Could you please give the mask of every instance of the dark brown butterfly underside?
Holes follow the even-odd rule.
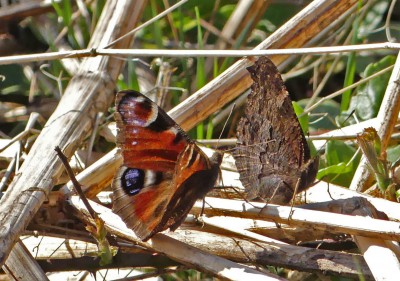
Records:
[[[266,57],[260,57],[254,65],[248,68],[253,82],[244,115],[239,122],[237,129],[238,146],[234,154],[236,165],[240,174],[240,179],[246,190],[248,199],[260,198],[267,199],[269,203],[283,204],[288,203],[292,198],[294,194],[305,190],[315,181],[318,165],[318,158],[311,158],[309,148],[294,110],[290,99],[281,77],[275,65]]]
[[[222,155],[219,151],[209,159],[204,153],[168,115],[152,101],[138,92],[128,90],[118,92],[116,99],[116,108],[115,117],[118,129],[117,144],[121,150],[123,158],[123,164],[115,176],[113,183],[113,192],[114,196],[113,211],[120,216],[127,226],[133,230],[139,238],[145,241],[155,234],[168,228],[175,230],[183,221],[197,199],[203,198],[208,191],[213,187],[218,176]]]

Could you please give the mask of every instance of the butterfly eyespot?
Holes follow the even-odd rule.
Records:
[[[130,195],[134,195],[138,194],[143,187],[145,178],[144,177],[145,174],[143,170],[137,169],[132,169],[128,168],[123,174],[121,180],[122,178],[122,185],[125,192]]]

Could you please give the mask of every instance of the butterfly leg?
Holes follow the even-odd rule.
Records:
[[[291,187],[284,181],[280,179],[279,179],[273,184],[276,185],[271,195],[267,197],[266,196],[258,197],[260,198],[265,202],[266,206],[262,208],[260,212],[260,214],[269,203],[277,204],[281,204],[288,201],[280,195],[287,195],[287,192],[282,192],[282,190],[286,190]],[[278,196],[274,196],[277,195],[278,193]]]
[[[297,191],[300,184],[301,179],[299,178],[296,183],[295,188],[292,199],[291,200],[291,207],[288,218],[288,223],[289,225],[291,218],[292,220],[292,216],[294,212],[293,208],[296,194],[297,194]]]
[[[202,217],[204,215],[205,205],[205,198],[203,198],[202,201],[202,208],[200,213],[200,217]]]

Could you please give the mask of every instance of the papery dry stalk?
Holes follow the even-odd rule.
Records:
[[[400,240],[400,224],[396,222],[366,217],[345,215],[319,211],[302,209],[295,207],[280,206],[276,205],[251,202],[251,204],[242,202],[237,200],[233,200],[208,197],[205,199],[207,203],[203,213],[209,216],[228,216],[264,220],[287,224],[293,226],[315,228],[335,233],[345,233],[370,237],[381,238],[389,240]],[[191,212],[196,215],[200,214],[203,208],[202,204],[198,200],[195,204]]]
[[[241,266],[235,263],[229,264],[230,268],[226,268],[227,263],[214,258],[206,259],[203,252],[187,245],[191,245],[204,251],[243,263],[257,263],[265,265],[287,266],[293,269],[304,270],[314,272],[324,271],[337,275],[346,276],[355,278],[358,274],[359,265],[366,280],[372,280],[369,270],[360,256],[329,251],[311,249],[295,246],[278,244],[272,245],[256,241],[246,241],[239,238],[226,237],[203,232],[179,230],[165,234],[157,234],[147,243],[139,241],[132,231],[126,227],[119,217],[114,214],[110,210],[91,201],[92,206],[105,222],[109,232],[139,245],[157,252],[161,252],[176,260],[205,272],[209,272],[221,278],[229,278],[235,280],[255,280],[246,278],[264,277],[260,275],[253,275],[254,271],[243,268],[241,270],[242,274],[234,275]],[[73,208],[77,208],[83,220],[90,221],[90,217],[77,197],[73,196],[70,201]]]
[[[377,198],[351,190],[332,184],[321,181],[301,195],[301,202],[308,203],[324,202],[333,200],[338,199],[342,199],[351,198],[357,196],[362,197],[366,199],[379,211],[384,212],[388,216],[390,220],[400,221],[400,214],[398,210],[400,204],[393,202],[380,198]]]
[[[335,251],[314,249],[290,245],[280,245],[255,241],[233,237],[226,237],[202,232],[194,231],[192,232],[185,232],[169,233],[168,235],[185,242],[198,248],[207,250],[211,252],[238,262],[265,266],[269,265],[287,268],[295,270],[318,273],[353,278],[357,279],[360,274],[367,280],[373,280],[372,275],[367,265],[360,255],[344,253]],[[212,250],[208,245],[213,245]]]
[[[38,264],[21,241],[19,241],[15,246],[9,256],[7,262],[7,264],[3,266],[4,271],[11,277],[15,278],[12,280],[48,280],[48,279],[41,267]]]

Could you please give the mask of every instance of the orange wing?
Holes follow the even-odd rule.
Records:
[[[168,228],[174,230],[181,224],[197,199],[201,198],[213,187],[218,175],[218,168],[222,158],[220,154],[210,160],[185,133],[163,110],[142,94],[132,91],[124,91],[118,93],[116,100],[116,111],[115,116],[118,128],[117,144],[121,149],[125,164],[120,168],[113,181],[114,204],[113,211],[120,216],[127,225],[143,240],[147,240],[155,234]]]

